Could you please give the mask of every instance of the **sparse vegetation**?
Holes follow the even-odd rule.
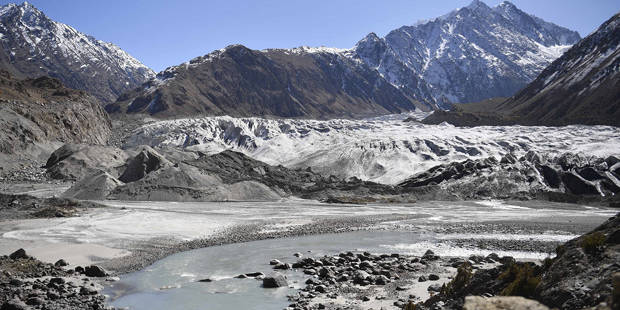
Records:
[[[409,301],[409,303],[402,309],[407,310],[416,310],[417,308],[416,304],[412,303],[414,302]]]
[[[464,262],[457,270],[457,275],[448,283],[443,285],[440,293],[446,296],[450,295],[459,290],[463,289],[469,282],[473,275],[472,267],[469,262]]]
[[[537,275],[532,265],[525,263],[514,263],[505,271],[497,278],[510,283],[500,292],[501,295],[508,296],[521,296],[529,298],[534,296],[536,288],[541,281],[541,277]]]
[[[599,231],[597,231],[586,235],[584,235],[580,243],[581,248],[587,253],[592,254],[598,252],[604,244],[606,239],[605,234]]]
[[[546,257],[543,261],[543,269],[547,269],[550,268],[554,261],[554,259],[550,257]]]

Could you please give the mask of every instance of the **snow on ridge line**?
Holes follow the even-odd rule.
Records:
[[[508,126],[467,127],[459,128],[448,124],[430,125],[391,119],[350,120],[338,119],[322,121],[317,120],[244,118],[222,116],[193,119],[183,119],[155,122],[136,129],[128,139],[125,148],[144,144],[155,147],[174,147],[200,151],[211,154],[230,149],[241,152],[253,158],[274,165],[280,164],[292,168],[310,167],[316,172],[344,177],[353,177],[388,184],[395,184],[414,174],[443,163],[483,158],[491,156],[498,158],[508,153],[521,156],[531,150],[545,154],[575,153],[601,157],[620,154],[620,128],[605,126],[582,126],[548,127]]]

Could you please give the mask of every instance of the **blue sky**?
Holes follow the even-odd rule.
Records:
[[[58,0],[31,0],[30,2],[53,19],[67,24],[85,33],[105,41],[113,42],[156,71],[164,69],[231,44],[242,44],[254,49],[295,47],[303,45],[349,48],[371,31],[383,36],[392,29],[412,24],[419,20],[437,17],[457,8],[468,5],[472,0],[339,0],[333,1],[263,0],[240,0],[236,1],[216,0],[207,1],[193,0],[176,1],[158,0],[108,0],[104,1]],[[620,10],[620,0],[513,0],[514,4],[521,9],[549,21],[574,30],[585,36],[614,14]],[[502,0],[484,0],[490,6],[498,5]],[[14,1],[0,0],[1,5]]]

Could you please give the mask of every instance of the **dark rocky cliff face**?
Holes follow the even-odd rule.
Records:
[[[103,102],[113,102],[120,94],[141,84],[154,76],[154,72],[145,66],[115,45],[101,41],[84,34],[69,26],[52,20],[29,3],[24,3],[20,5],[10,4],[0,7],[0,68],[8,71],[18,78],[35,78],[41,76],[50,76],[58,79],[64,84],[71,88],[88,91]]]
[[[117,102],[106,107],[109,113],[146,113],[162,117],[206,115],[301,117],[319,118],[372,116],[414,110],[417,102],[383,79],[379,73],[356,61],[337,53],[302,48],[289,50],[278,49],[262,51],[251,50],[239,44],[194,59],[187,63],[166,69],[140,88],[121,96]]]
[[[111,124],[109,119],[98,100],[82,91],[65,88],[59,80],[47,77],[33,79],[17,80],[5,71],[0,71],[0,126],[2,133],[0,137],[0,153],[7,154],[19,154],[27,148],[41,143],[56,142],[69,142],[93,144],[102,144],[106,143],[111,132]],[[27,153],[22,156],[27,157]]]

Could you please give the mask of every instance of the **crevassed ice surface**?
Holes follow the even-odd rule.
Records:
[[[415,122],[404,122],[400,119],[387,117],[363,120],[346,120],[340,119],[324,121],[315,120],[244,118],[223,116],[192,119],[183,119],[155,122],[136,129],[129,138],[126,146],[146,145],[164,147],[176,147],[202,151],[211,154],[228,149],[238,151],[258,160],[274,165],[280,164],[292,168],[312,167],[313,171],[345,177],[356,177],[381,183],[395,184],[414,174],[442,163],[493,156],[498,157],[510,153],[520,156],[531,150],[552,156],[567,152],[580,153],[586,156],[606,156],[620,153],[620,129],[608,126],[584,126],[578,125],[561,127],[521,126],[456,127],[449,124],[426,125]]]

